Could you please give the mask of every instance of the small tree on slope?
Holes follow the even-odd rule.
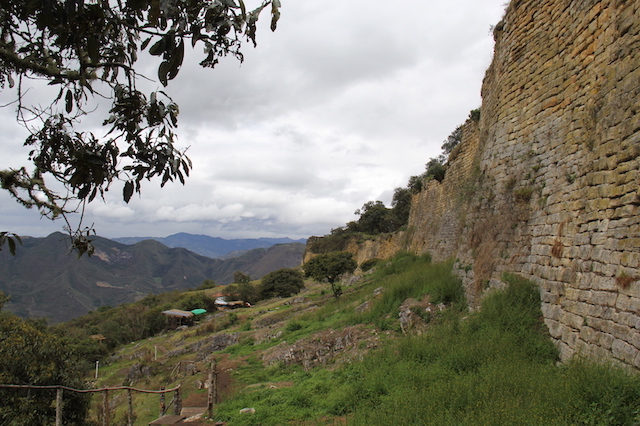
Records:
[[[342,288],[337,282],[340,277],[346,273],[351,273],[357,268],[357,264],[350,252],[343,251],[333,252],[317,256],[313,258],[303,265],[306,277],[311,277],[319,282],[326,281],[330,284],[334,296],[337,300],[342,293]]]

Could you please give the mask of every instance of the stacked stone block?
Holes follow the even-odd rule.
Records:
[[[540,285],[542,311],[551,336],[565,360],[577,354],[640,368],[640,0],[511,0],[503,20],[495,26],[495,55],[483,82],[480,126],[470,122],[465,125],[463,142],[442,183],[432,182],[413,199],[408,228],[405,232],[350,247],[361,262],[373,257],[386,258],[401,249],[431,253],[437,261],[457,257],[457,272],[463,278],[471,306],[477,306],[483,294],[500,283],[502,272],[516,272]]]
[[[479,255],[469,241],[474,232],[474,224],[494,222],[495,232],[482,234],[476,247],[490,248],[493,266],[485,286],[479,286],[475,271],[462,272],[472,301],[478,292],[498,281],[502,271],[517,272],[537,282],[541,287],[542,310],[552,338],[556,341],[564,360],[578,353],[595,358],[607,358],[640,368],[640,220],[638,208],[640,204],[640,114],[640,1],[577,1],[555,0],[539,1],[513,0],[495,32],[496,43],[494,59],[484,81],[480,149],[480,167],[498,192],[491,205],[483,205],[477,200],[468,214],[468,224],[461,234],[468,239],[458,250],[461,264],[475,264]],[[505,232],[505,227],[521,230],[517,232]]]

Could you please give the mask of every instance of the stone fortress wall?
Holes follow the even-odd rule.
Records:
[[[494,28],[495,54],[482,86],[481,122],[468,121],[464,127],[462,144],[452,153],[444,182],[430,182],[425,190],[414,196],[408,230],[350,248],[361,262],[372,257],[387,258],[400,249],[431,253],[436,261],[456,257],[456,269],[465,283],[469,300],[474,307],[485,292],[499,284],[503,272],[517,273],[539,284],[545,322],[564,360],[578,353],[597,359],[611,359],[640,368],[640,25],[640,0],[512,0],[502,21]]]

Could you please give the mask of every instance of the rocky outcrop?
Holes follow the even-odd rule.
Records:
[[[325,365],[330,362],[334,362],[339,357],[349,360],[361,358],[367,351],[378,346],[379,340],[377,331],[368,329],[358,326],[349,326],[339,330],[331,330],[315,334],[311,337],[299,340],[292,344],[284,342],[269,349],[263,354],[263,361],[265,365],[280,363],[286,365],[297,364],[309,369],[318,365]]]

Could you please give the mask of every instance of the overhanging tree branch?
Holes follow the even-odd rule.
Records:
[[[161,178],[161,186],[174,179],[184,183],[192,165],[184,150],[176,149],[177,106],[164,91],[144,94],[136,88],[136,80],[149,77],[137,73],[135,66],[139,52],[145,50],[161,59],[156,77],[164,87],[178,75],[183,63],[186,40],[193,47],[203,42],[205,58],[199,64],[204,67],[215,67],[221,57],[231,55],[242,61],[242,41],[256,42],[256,24],[262,11],[271,6],[271,29],[275,30],[279,18],[280,0],[266,0],[250,11],[242,0],[170,0],[159,2],[155,0],[129,0],[125,2],[57,0],[0,0],[0,89],[13,88],[18,80],[15,103],[18,119],[30,132],[24,144],[33,148],[29,155],[34,170],[20,167],[0,171],[2,186],[17,201],[28,208],[35,207],[51,219],[77,210],[65,208],[74,199],[82,206],[100,196],[117,180],[124,182],[123,200],[128,203],[134,193],[141,191],[141,182],[157,176]],[[98,84],[112,105],[103,123],[107,133],[103,136],[74,130],[81,117],[92,113],[85,110],[85,102],[97,95],[93,84]],[[26,80],[44,79],[61,89],[46,109],[27,105],[24,98]],[[59,182],[68,194],[62,197],[51,190],[47,182],[52,179]]]

